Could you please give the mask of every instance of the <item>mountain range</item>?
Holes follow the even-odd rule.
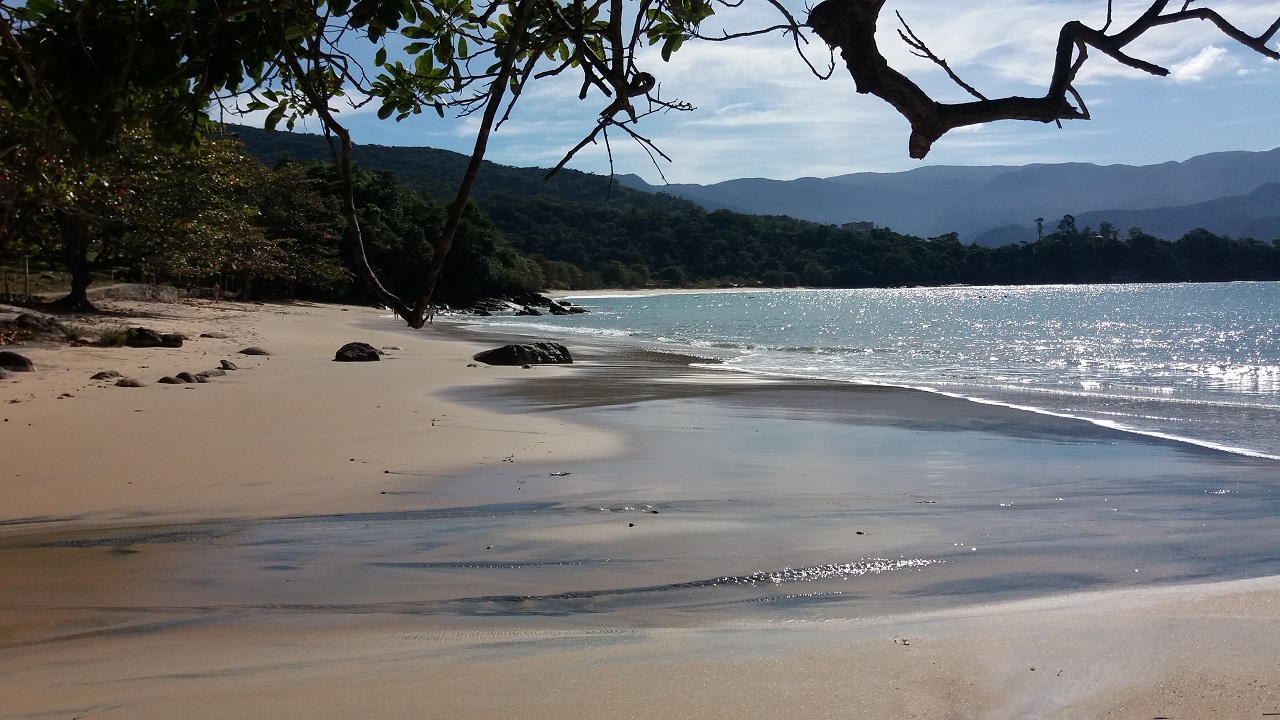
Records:
[[[1220,152],[1193,157],[1185,161],[1140,166],[1076,163],[970,167],[930,166],[897,173],[858,173],[826,178],[802,178],[794,180],[736,179],[709,185],[677,184],[653,187],[634,175],[619,176],[621,184],[639,190],[664,192],[696,202],[706,208],[791,217],[833,224],[869,222],[911,235],[929,238],[955,231],[963,241],[988,246],[1037,240],[1036,218],[1042,218],[1048,233],[1064,215],[1072,214],[1080,228],[1109,222],[1123,233],[1134,226],[1159,237],[1174,239],[1200,226],[1222,235],[1268,240],[1280,238],[1280,150],[1262,152]]]
[[[991,247],[1037,239],[1036,218],[1042,218],[1045,232],[1051,232],[1064,215],[1073,215],[1079,228],[1111,224],[1123,234],[1134,226],[1160,238],[1175,239],[1200,226],[1220,235],[1269,241],[1280,237],[1280,148],[1262,152],[1222,152],[1148,166],[1071,163],[1016,166],[928,166],[897,173],[857,173],[826,178],[802,178],[794,180],[736,179],[709,185],[681,184],[654,186],[631,174],[613,179],[565,169],[551,181],[544,180],[545,169],[509,167],[485,161],[474,189],[474,197],[537,196],[591,204],[606,204],[647,209],[677,210],[688,201],[710,210],[723,209],[749,214],[785,216],[829,224],[869,223],[926,239],[954,232],[964,241]],[[465,155],[433,148],[362,145],[355,148],[355,160],[365,169],[394,171],[402,182],[442,199],[450,197],[468,161]],[[331,151],[320,136],[229,126],[251,153],[267,161],[282,151],[300,159],[330,159]]]

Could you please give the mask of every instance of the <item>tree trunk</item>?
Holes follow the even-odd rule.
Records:
[[[96,310],[87,297],[87,290],[93,280],[92,274],[87,263],[81,263],[71,268],[71,288],[68,295],[56,302],[57,306],[63,309],[80,312],[92,312]]]
[[[60,309],[77,312],[92,312],[96,310],[87,297],[87,290],[93,280],[92,271],[93,265],[88,256],[89,242],[84,226],[75,218],[60,212],[56,223],[63,242],[63,262],[71,274],[71,288],[68,295],[53,304]]]

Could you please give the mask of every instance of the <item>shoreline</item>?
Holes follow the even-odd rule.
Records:
[[[416,559],[401,539],[379,546],[369,530],[388,518],[427,528],[423,508],[471,509],[446,535],[464,563],[492,543],[500,564],[548,547],[552,560],[564,551],[676,558],[688,546],[689,560],[655,565],[572,565],[608,577],[576,589],[703,576],[699,556],[751,558],[768,570],[787,564],[790,551],[767,536],[743,550],[742,532],[792,531],[781,518],[750,526],[698,504],[720,492],[707,474],[680,461],[696,452],[706,468],[729,462],[745,447],[765,448],[743,429],[875,438],[857,450],[869,478],[918,472],[900,450],[912,434],[990,443],[988,462],[1006,461],[1011,442],[1045,458],[1110,441],[1118,431],[1001,408],[973,409],[896,389],[832,392],[815,383],[747,381],[708,385],[656,359],[619,363],[609,350],[585,349],[577,368],[465,368],[478,343],[447,329],[425,335],[383,326],[377,310],[298,307],[260,321],[242,336],[277,353],[237,371],[224,387],[79,388],[63,400],[57,350],[29,353],[50,370],[31,401],[4,406],[4,415],[39,419],[25,439],[18,475],[35,471],[0,518],[0,542],[61,525],[55,535],[111,539],[132,528],[295,517],[303,522],[333,508],[331,540],[305,523],[302,548],[323,548],[302,562],[279,555],[296,544],[272,527],[180,542],[131,542],[62,549],[53,572],[38,552],[8,573],[52,576],[46,615],[77,629],[73,637],[41,640],[31,597],[0,589],[0,677],[17,690],[0,717],[119,717],[338,716],[420,717],[425,706],[441,717],[594,717],[753,716],[783,712],[828,717],[1251,717],[1280,711],[1280,652],[1272,637],[1280,612],[1280,577],[1062,592],[1003,602],[964,602],[946,609],[850,615],[837,604],[817,613],[676,612],[624,623],[605,613],[423,614],[396,603],[452,596],[451,581],[486,588],[485,572],[441,566],[429,585],[407,574]],[[831,547],[804,550],[819,560],[846,542],[872,543],[856,553],[913,541],[911,533],[877,517],[901,510],[857,491],[858,539],[831,535]],[[761,454],[711,474],[749,500],[777,471]],[[850,455],[822,459],[823,445],[775,461],[789,473],[847,474]],[[346,341],[406,347],[365,368],[331,362],[329,353]],[[1127,458],[1138,465],[1214,452],[1180,453],[1154,441],[1096,458],[1099,469]],[[60,573],[87,573],[79,579],[125,619],[85,616]],[[404,560],[394,574],[411,579],[376,592],[361,586],[365,564]],[[188,364],[235,352],[239,337],[219,345],[194,342],[176,359]],[[145,435],[118,420],[140,391],[156,391],[142,406]],[[122,348],[91,360],[126,358],[160,373],[162,357]],[[663,514],[588,510],[653,497]],[[240,541],[239,578],[213,560]],[[374,429],[326,420],[321,409],[336,406]],[[159,567],[153,582],[130,586],[119,574]],[[939,500],[964,497],[963,488],[921,484]],[[250,455],[233,470],[215,464],[230,449]],[[324,587],[349,584],[369,596],[360,601]],[[516,525],[482,526],[482,518],[509,512]],[[57,457],[60,448],[95,449],[92,458]],[[117,484],[130,476],[145,486],[144,498]],[[555,505],[584,511],[558,520],[546,516]],[[94,402],[67,425],[70,402]],[[34,444],[35,431],[50,427],[65,431]],[[212,622],[200,620],[200,607],[222,609]],[[333,606],[306,604],[318,588]],[[225,585],[211,596],[200,587],[213,579]],[[237,319],[198,320],[232,328]],[[553,573],[546,586],[565,588]]]

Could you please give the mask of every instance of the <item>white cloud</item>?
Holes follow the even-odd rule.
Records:
[[[1182,62],[1173,65],[1171,69],[1171,77],[1178,82],[1200,82],[1214,75],[1230,72],[1236,69],[1240,66],[1225,48],[1214,46],[1209,46],[1204,48],[1196,55]]]

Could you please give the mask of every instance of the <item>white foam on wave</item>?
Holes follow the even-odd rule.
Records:
[[[1041,415],[1085,422],[1112,430],[1190,445],[1231,454],[1262,459],[1280,460],[1279,455],[1213,441],[1138,427],[1108,419],[1058,411],[1036,406],[997,400],[974,395],[941,389],[933,386],[867,378],[834,378],[826,375],[736,366],[727,364],[696,366],[711,370],[719,370],[765,376],[812,380],[821,380],[878,387],[889,387],[930,393],[961,400]]]

